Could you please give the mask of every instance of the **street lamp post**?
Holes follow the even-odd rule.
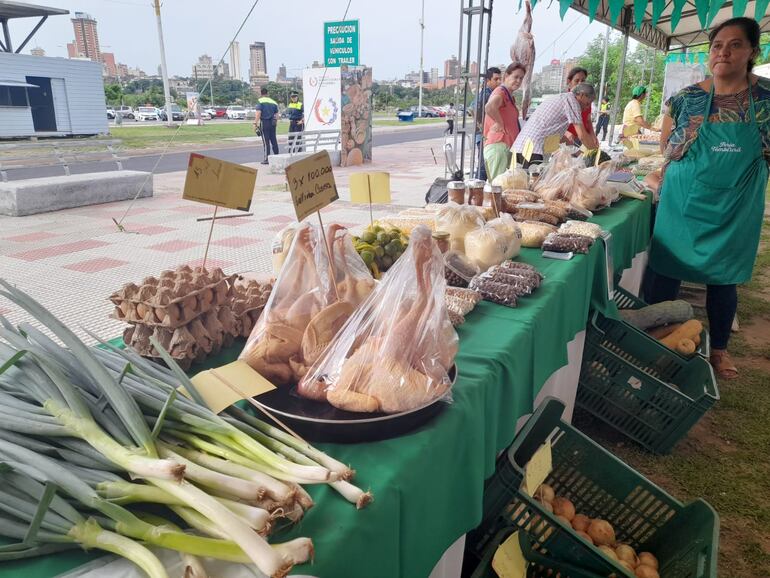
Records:
[[[423,58],[424,34],[424,9],[425,1],[422,0],[421,5],[421,18],[419,22],[421,31],[420,46],[420,60],[419,85],[418,108],[418,118],[422,116],[423,78],[423,71],[424,67]]]
[[[167,126],[173,126],[172,107],[166,61],[161,17],[160,6],[160,0],[154,0],[154,5],[156,17],[161,61],[161,71],[164,89],[165,106],[167,117]]]

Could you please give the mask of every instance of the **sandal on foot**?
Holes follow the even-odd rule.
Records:
[[[738,371],[726,350],[712,350],[710,357],[710,362],[718,377],[727,380],[731,380],[738,377]]]

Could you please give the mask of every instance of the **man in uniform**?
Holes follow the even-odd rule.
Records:
[[[299,96],[296,91],[292,91],[290,95],[290,102],[288,105],[288,116],[290,123],[289,133],[302,132],[304,128],[304,114],[303,103],[299,100]],[[300,140],[296,137],[289,136],[288,145],[291,148],[295,140]],[[302,152],[302,148],[299,144],[297,148],[294,152]]]
[[[257,134],[262,136],[264,148],[264,157],[261,164],[268,164],[268,160],[271,144],[272,146],[273,154],[279,154],[276,132],[278,117],[278,106],[276,102],[268,96],[267,88],[262,87],[260,91],[261,95],[255,108],[256,114],[254,124]]]

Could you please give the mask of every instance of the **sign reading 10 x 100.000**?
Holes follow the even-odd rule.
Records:
[[[347,21],[324,22],[324,45],[325,67],[338,67],[344,65],[357,66],[359,63],[359,20],[351,20]]]

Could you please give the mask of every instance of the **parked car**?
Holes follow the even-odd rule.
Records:
[[[123,118],[134,119],[135,117],[135,113],[131,106],[123,105],[114,110],[115,112],[120,114]]]
[[[112,107],[107,107],[106,112],[107,118],[110,119],[115,119],[116,116],[115,111]]]
[[[158,111],[155,107],[138,107],[135,112],[135,116],[137,120],[142,121],[155,120],[155,121],[159,120],[159,116]]]
[[[429,107],[423,106],[421,111],[418,112],[419,108],[416,104],[409,109],[417,116],[425,118],[433,118],[438,117],[438,114]]]
[[[256,118],[256,109],[253,107],[247,107],[246,110],[246,119],[252,120]]]
[[[246,120],[246,108],[242,106],[236,105],[231,105],[226,108],[225,114],[226,118],[234,120]]]
[[[445,110],[440,107],[428,107],[428,108],[433,110],[433,112],[435,112],[438,117],[446,117],[446,110]]]
[[[185,118],[185,112],[177,105],[173,103],[171,107],[172,121],[183,121]],[[167,120],[167,113],[165,108],[160,109],[160,120],[165,121]]]
[[[215,106],[217,107],[210,107],[205,110],[210,114],[212,119],[222,119],[227,118],[227,107]]]

